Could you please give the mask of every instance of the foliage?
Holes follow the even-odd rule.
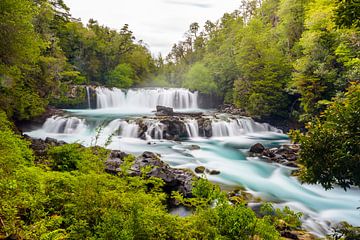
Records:
[[[54,147],[48,151],[49,157],[52,159],[53,163],[53,168],[54,170],[63,171],[69,171],[76,170],[78,169],[78,165],[83,159],[82,160],[82,155],[79,150],[81,146],[77,144],[65,144],[67,145]]]
[[[300,212],[295,213],[295,212],[291,210],[288,206],[285,206],[284,209],[278,209],[280,208],[274,209],[274,208],[270,203],[266,203],[261,206],[260,212],[274,224],[276,228],[280,230],[289,229],[298,229],[300,228],[302,223],[301,222],[300,218],[302,217],[302,213]]]
[[[336,225],[333,229],[333,233],[329,235],[333,238],[332,239],[338,240],[339,239],[346,239],[350,240],[355,239],[359,239],[360,237],[360,227],[355,227],[345,222],[340,222],[340,223]]]
[[[341,27],[350,27],[354,26],[355,27],[360,28],[360,3],[356,0],[336,0],[338,1],[338,5],[336,11],[335,22]]]
[[[307,126],[308,132],[299,136],[301,146],[300,161],[304,166],[301,172],[302,180],[311,183],[319,183],[328,189],[333,187],[334,184],[338,184],[345,189],[350,188],[351,185],[360,186],[360,151],[359,147],[360,135],[359,117],[360,109],[360,85],[357,83],[353,83],[344,94],[340,94],[327,104],[326,110],[322,113],[320,117],[311,122]]]
[[[183,86],[192,90],[197,90],[203,93],[205,93],[209,94],[215,92],[217,88],[216,84],[212,78],[212,77],[209,71],[203,64],[197,63],[196,62],[186,74],[185,76],[185,80],[183,84]]]
[[[7,115],[17,120],[26,120],[41,114],[49,102],[58,106],[70,106],[78,104],[79,99],[67,99],[68,95],[64,89],[70,85],[89,83],[94,83],[113,86],[128,87],[141,84],[148,79],[155,70],[154,60],[142,41],[136,42],[133,34],[129,29],[128,25],[124,25],[119,31],[102,26],[96,21],[91,19],[86,27],[79,20],[73,19],[69,13],[69,9],[62,0],[40,0],[36,1],[26,0],[3,0],[0,7],[0,105]]]
[[[108,77],[107,84],[110,86],[121,88],[126,88],[130,87],[133,83],[134,74],[134,70],[132,68],[129,64],[119,64],[114,70],[110,72]]]

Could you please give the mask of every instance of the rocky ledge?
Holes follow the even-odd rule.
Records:
[[[249,151],[251,157],[252,156],[257,156],[261,158],[269,161],[278,163],[288,167],[298,168],[297,159],[298,161],[298,156],[300,148],[300,145],[296,144],[289,144],[283,145],[278,148],[265,148],[262,144],[258,143],[252,146],[251,147]]]
[[[195,174],[191,170],[171,168],[168,164],[162,161],[159,154],[148,152],[144,152],[143,154],[135,158],[131,165],[127,170],[127,173],[131,176],[146,176],[147,178],[154,177],[162,179],[164,182],[163,190],[170,195],[172,191],[177,191],[183,194],[184,197],[192,197],[192,186],[193,180],[197,178]],[[60,146],[67,143],[49,137],[44,140],[40,139],[33,139],[26,135],[23,137],[31,142],[30,146],[33,150],[36,156],[40,158],[40,159],[46,157],[49,147],[56,146]],[[109,158],[105,161],[105,171],[111,174],[118,175],[122,174],[122,168],[128,154],[117,150],[110,151]],[[176,203],[168,202],[172,205]]]
[[[197,178],[191,170],[171,168],[168,164],[164,162],[160,159],[160,155],[152,152],[144,152],[143,154],[135,158],[133,162],[131,162],[131,166],[126,169],[127,173],[131,176],[146,176],[147,178],[154,177],[162,179],[164,182],[163,190],[170,195],[172,191],[177,191],[183,194],[184,197],[192,197],[192,186],[193,180]],[[128,154],[117,150],[112,150],[109,157],[105,163],[105,171],[114,175],[123,174],[124,163]]]

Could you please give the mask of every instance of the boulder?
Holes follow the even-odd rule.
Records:
[[[205,167],[203,166],[200,166],[196,167],[194,171],[196,171],[194,172],[200,174],[205,172]]]
[[[170,116],[174,115],[174,113],[173,108],[164,106],[156,106],[156,115],[163,115]]]
[[[251,146],[250,151],[252,153],[256,153],[261,154],[265,149],[265,148],[262,144],[258,143],[254,144],[256,145]]]

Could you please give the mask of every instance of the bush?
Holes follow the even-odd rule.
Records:
[[[48,153],[50,157],[53,161],[53,169],[59,171],[70,171],[77,170],[79,165],[79,161],[83,160],[83,156],[81,152],[81,146],[78,144],[66,144],[66,145],[54,147],[49,150]]]

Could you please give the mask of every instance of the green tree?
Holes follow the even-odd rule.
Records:
[[[207,94],[215,92],[217,88],[216,84],[213,79],[211,75],[209,70],[202,64],[200,63],[195,63],[186,74],[185,76],[185,80],[182,86],[193,90],[197,90],[203,93],[207,93]]]
[[[134,77],[134,71],[130,65],[122,63],[117,66],[114,70],[109,73],[107,83],[110,86],[122,88],[127,88],[132,86]]]
[[[288,63],[288,59],[277,47],[276,39],[267,25],[255,18],[253,18],[240,36],[239,50],[236,56],[237,66],[240,71],[240,75],[234,85],[234,99],[237,106],[244,109],[252,115],[260,116],[260,117],[272,115],[286,116],[288,106],[288,102],[286,90],[286,86],[289,80],[291,67]]]
[[[360,186],[360,127],[359,123],[360,113],[360,85],[357,83],[353,83],[344,94],[340,94],[329,103],[327,108],[322,115],[307,125],[308,132],[300,136],[301,151],[300,154],[300,161],[304,166],[301,172],[301,179],[306,182],[313,183],[319,183],[327,189],[332,188],[335,183],[346,189],[353,185]]]

